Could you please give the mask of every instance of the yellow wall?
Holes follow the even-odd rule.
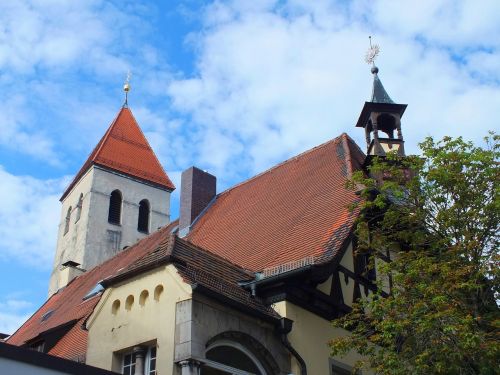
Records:
[[[330,322],[287,301],[282,301],[273,306],[280,315],[288,318],[294,321],[292,330],[288,337],[292,345],[306,362],[308,374],[321,375],[329,375],[329,365],[330,351],[327,342],[333,338],[348,335],[348,331],[341,329],[332,327]],[[336,360],[350,366],[354,365],[356,360],[362,359],[356,352],[351,352],[344,357],[332,357]],[[292,356],[292,374],[300,374],[300,368],[297,361]],[[364,375],[369,373],[363,370]]]
[[[280,315],[288,318],[294,321],[292,332],[289,335],[289,339],[293,346],[306,362],[308,373],[316,375],[330,375],[330,370],[329,363],[330,351],[327,342],[333,338],[348,335],[348,331],[341,329],[332,327],[331,322],[320,317],[302,308],[287,301],[282,301],[273,306]],[[346,284],[344,273],[339,272],[339,277],[345,304],[351,305],[354,289],[355,282],[351,277]],[[354,272],[354,266],[353,247],[351,242],[340,262],[341,265]],[[344,357],[332,357],[337,361],[352,367],[361,357],[355,352],[351,352]],[[318,289],[329,295],[332,281],[332,276],[323,283],[318,285]],[[295,375],[300,373],[300,369],[297,361],[292,358],[292,371]],[[367,298],[371,293],[365,295],[363,286],[361,289],[361,298]],[[363,375],[369,372],[363,371]]]
[[[136,345],[157,342],[157,368],[159,374],[166,375],[173,373],[175,321],[176,302],[191,298],[191,288],[183,282],[174,266],[168,265],[139,275],[113,287],[107,288],[99,303],[87,323],[89,334],[87,357],[87,364],[110,370],[121,372],[121,362],[119,353],[114,356],[117,352],[129,349]],[[154,298],[155,287],[161,284],[164,289],[158,301]],[[140,303],[140,295],[146,289],[149,295],[143,307]],[[127,298],[131,294],[134,298],[134,302],[129,311],[125,308]],[[113,304],[116,300],[120,300],[120,308],[113,314]]]

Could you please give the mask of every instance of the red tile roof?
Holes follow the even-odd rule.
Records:
[[[257,298],[251,298],[249,292],[238,286],[238,281],[248,280],[254,277],[252,271],[260,271],[266,268],[311,257],[319,261],[327,261],[336,255],[351,231],[357,212],[351,212],[346,206],[360,198],[344,185],[351,173],[361,167],[365,155],[347,135],[343,135],[280,164],[261,174],[218,195],[214,202],[196,222],[186,239],[173,238],[171,234],[178,222],[171,223],[100,265],[83,274],[53,296],[17,331],[7,341],[12,344],[21,345],[47,331],[71,322],[79,321],[51,350],[54,354],[72,358],[80,356],[86,344],[86,332],[81,330],[81,322],[89,316],[100,298],[100,294],[86,300],[82,300],[96,284],[104,279],[106,284],[167,262],[173,263],[184,280],[203,293],[211,293],[216,296],[272,319],[276,317],[274,312]],[[42,316],[50,310],[55,312],[42,322]],[[94,152],[88,160],[94,160]]]
[[[237,282],[253,280],[254,274],[240,267],[217,255],[196,246],[191,243],[172,234],[168,240],[162,242],[155,251],[148,253],[104,282],[105,286],[121,281],[139,273],[166,263],[174,264],[184,281],[195,288],[203,289],[202,293],[208,290],[211,295],[216,295],[234,303],[238,307],[248,312],[253,311],[264,317],[275,319],[279,317],[271,307],[265,305],[259,297],[253,297],[250,292],[240,287]]]
[[[174,190],[175,187],[167,175],[150,146],[129,108],[123,106],[106,132],[92,152],[82,167],[63,194],[61,200],[68,194],[77,182],[87,171],[93,165],[99,165],[149,182],[168,190]]]
[[[292,158],[218,195],[215,201],[194,224],[187,238],[191,242],[252,271],[260,271],[266,268],[310,257],[331,257],[338,250],[348,235],[358,213],[349,211],[348,206],[359,198],[355,193],[344,186],[351,172],[360,168],[365,156],[351,138],[344,134],[339,137]]]
[[[80,360],[86,356],[87,332],[81,327],[100,300],[101,293],[84,300],[85,296],[100,282],[104,280],[103,284],[109,285],[109,280],[123,279],[123,275],[127,276],[135,272],[141,272],[147,267],[151,268],[163,263],[173,263],[185,281],[194,286],[200,286],[235,303],[241,308],[249,309],[271,319],[277,318],[276,313],[257,298],[250,297],[250,293],[237,285],[238,281],[251,279],[253,274],[216,255],[199,248],[170,233],[177,227],[177,222],[173,222],[128,248],[102,264],[77,277],[67,286],[49,298],[43,306],[28,319],[8,340],[8,344],[21,345],[38,337],[42,338],[45,332],[69,323],[74,325],[57,343],[48,353],[69,359]],[[54,311],[47,319],[42,320],[43,315],[50,311]]]
[[[169,232],[178,225],[175,221],[141,240],[134,245],[122,251],[112,258],[77,277],[65,287],[49,298],[42,307],[31,316],[8,340],[9,344],[21,345],[46,331],[63,325],[73,320],[80,320],[90,315],[100,298],[99,294],[84,301],[84,297],[102,280],[119,272],[119,270],[128,266],[148,253],[154,251],[163,240],[168,239]],[[42,321],[42,316],[50,311],[54,312],[48,318]],[[60,352],[64,349],[56,349]]]
[[[85,317],[76,322],[69,332],[64,335],[48,353],[48,354],[80,362],[85,362],[88,338],[88,332],[83,327],[86,317]]]

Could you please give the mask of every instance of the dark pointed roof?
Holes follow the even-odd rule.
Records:
[[[167,190],[174,190],[175,187],[167,175],[149,144],[133,115],[131,111],[128,107],[122,107],[117,116],[108,129],[73,180],[65,191],[61,198],[62,201],[69,193],[79,180],[88,170],[93,165],[99,165],[116,171],[151,183]]]
[[[378,76],[378,68],[373,66],[372,71],[374,77],[372,93],[371,102],[376,103],[382,103],[393,104],[395,103],[390,97],[386,91],[379,77]]]
[[[378,75],[379,69],[374,65],[371,70],[373,77],[373,83],[371,99],[365,103],[356,124],[356,127],[365,127],[368,123],[370,113],[375,112],[380,112],[397,113],[402,116],[407,106],[406,104],[399,104],[394,102],[387,93]]]

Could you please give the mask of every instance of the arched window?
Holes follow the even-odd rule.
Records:
[[[115,190],[111,193],[110,200],[108,218],[108,222],[112,224],[120,224],[121,220],[122,195],[120,191],[119,190]]]
[[[384,113],[377,117],[378,129],[383,132],[386,133],[389,138],[394,138],[394,129],[396,129],[396,120],[393,115],[388,114]]]
[[[80,196],[76,207],[77,209],[76,214],[75,223],[78,222],[81,216],[81,213],[83,201],[83,194],[80,194]]]
[[[72,208],[71,205],[68,209],[67,214],[65,220],[64,234],[68,233],[70,224],[70,220]]]
[[[247,349],[242,345],[231,340],[222,340],[213,344],[208,347],[205,356],[208,361],[203,365],[201,373],[202,375],[207,374],[221,373],[222,374],[244,374],[249,373],[261,375],[265,375],[267,374],[264,368],[258,359]]]
[[[149,231],[149,225],[150,209],[150,205],[148,200],[145,199],[140,201],[139,206],[138,225],[137,227],[138,231],[146,233],[150,232]]]
[[[159,301],[164,289],[163,285],[160,284],[156,286],[154,292],[154,299],[157,301]]]

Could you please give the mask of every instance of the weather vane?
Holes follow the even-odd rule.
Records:
[[[378,44],[372,44],[371,36],[369,36],[370,46],[370,47],[366,53],[365,57],[365,61],[369,64],[370,64],[374,65],[374,62],[380,52],[380,48]]]
[[[128,93],[130,90],[130,83],[129,85],[131,74],[130,70],[128,70],[127,75],[127,77],[125,83],[123,87],[124,93],[125,91],[125,101],[124,106],[127,107],[128,105]]]

